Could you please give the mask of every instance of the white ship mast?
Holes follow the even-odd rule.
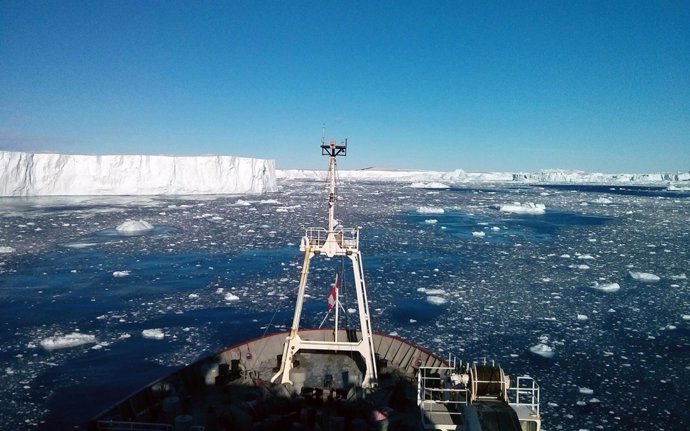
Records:
[[[331,352],[335,351],[358,352],[363,358],[366,368],[362,383],[363,388],[376,387],[377,373],[367,296],[362,263],[362,257],[358,246],[359,228],[344,228],[339,225],[335,217],[336,196],[335,192],[336,170],[336,156],[346,156],[347,139],[337,145],[334,139],[327,145],[322,137],[321,145],[322,155],[329,155],[328,229],[312,227],[307,228],[305,236],[301,240],[300,251],[304,252],[304,260],[291,330],[285,342],[280,369],[272,378],[271,383],[280,379],[280,383],[292,383],[291,374],[296,354],[302,350]],[[336,289],[335,306],[336,319],[333,340],[327,341],[306,340],[300,337],[299,327],[311,259],[322,254],[330,258],[337,256],[346,256],[351,260],[358,307],[361,339],[355,341],[338,339],[338,289]]]

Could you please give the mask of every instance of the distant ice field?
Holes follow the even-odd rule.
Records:
[[[452,352],[464,360],[497,359],[512,376],[522,373],[534,376],[540,385],[545,429],[684,429],[690,421],[688,384],[690,380],[690,196],[652,189],[636,194],[584,186],[563,188],[482,184],[481,188],[419,188],[400,183],[345,181],[340,185],[338,217],[346,227],[361,227],[361,245],[374,331],[397,334],[441,354]],[[278,192],[257,196],[146,197],[0,199],[0,425],[0,429],[79,429],[92,416],[141,387],[183,365],[242,340],[289,328],[302,261],[298,246],[305,227],[323,226],[327,211],[323,182],[282,180]],[[333,276],[347,261],[317,259],[310,275],[302,327],[317,326],[324,317]],[[349,275],[343,281],[343,309],[356,309]],[[129,220],[144,221],[152,227],[132,233],[116,230]],[[504,212],[501,207],[533,209],[544,205],[543,214]],[[354,323],[354,315],[346,311],[341,324]]]

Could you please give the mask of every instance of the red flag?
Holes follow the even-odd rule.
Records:
[[[339,288],[339,276],[337,272],[336,274],[335,281],[333,285],[332,286],[330,294],[328,298],[328,309],[330,313],[336,304],[337,291]]]

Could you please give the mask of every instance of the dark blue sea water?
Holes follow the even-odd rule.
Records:
[[[443,355],[452,352],[464,360],[497,359],[511,375],[530,374],[541,384],[544,429],[687,429],[689,414],[690,350],[690,198],[661,190],[627,193],[596,189],[486,186],[435,191],[410,188],[403,184],[350,182],[342,185],[340,218],[345,226],[361,226],[361,243],[374,330],[402,336]],[[0,429],[79,429],[92,416],[151,381],[201,357],[242,340],[286,329],[290,324],[302,260],[297,246],[305,227],[325,225],[325,196],[322,183],[288,182],[275,194],[259,196],[9,199],[0,200],[0,420]],[[318,326],[326,310],[326,300],[333,274],[347,262],[334,259],[316,262],[311,273],[302,326]],[[156,227],[140,235],[122,235],[114,229],[128,219],[144,219]],[[545,204],[544,214],[518,214],[501,211],[500,206],[517,202]],[[80,346],[45,349],[46,341],[59,344],[73,332],[91,338]],[[529,349],[540,342],[553,348],[553,359],[535,355]],[[345,309],[354,307],[349,281],[344,279]],[[618,282],[619,291],[607,292],[592,287]],[[144,330],[158,329],[162,339],[144,337]],[[655,274],[659,281],[647,281],[640,273]]]

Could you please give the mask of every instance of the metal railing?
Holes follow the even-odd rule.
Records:
[[[358,249],[359,229],[353,228],[337,228],[333,233],[333,239],[341,249]],[[315,247],[324,247],[328,241],[329,233],[328,229],[322,228],[311,227],[306,229],[306,235],[305,235],[310,246]]]
[[[528,376],[517,377],[516,386],[508,388],[509,405],[514,406],[527,406],[539,414],[540,396],[540,390],[539,386],[533,378]]]
[[[455,366],[445,367],[429,367],[423,366],[418,368],[417,380],[418,385],[417,402],[420,409],[422,423],[426,429],[455,429],[456,424],[460,422],[459,418],[462,414],[462,406],[469,403],[469,391],[464,387],[453,387],[450,375],[456,371]],[[449,363],[455,364],[454,358],[449,358]]]
[[[168,424],[135,422],[102,420],[97,422],[97,430],[100,431],[173,431],[175,426]],[[198,425],[193,425],[188,429],[191,431],[204,431],[206,427]]]

